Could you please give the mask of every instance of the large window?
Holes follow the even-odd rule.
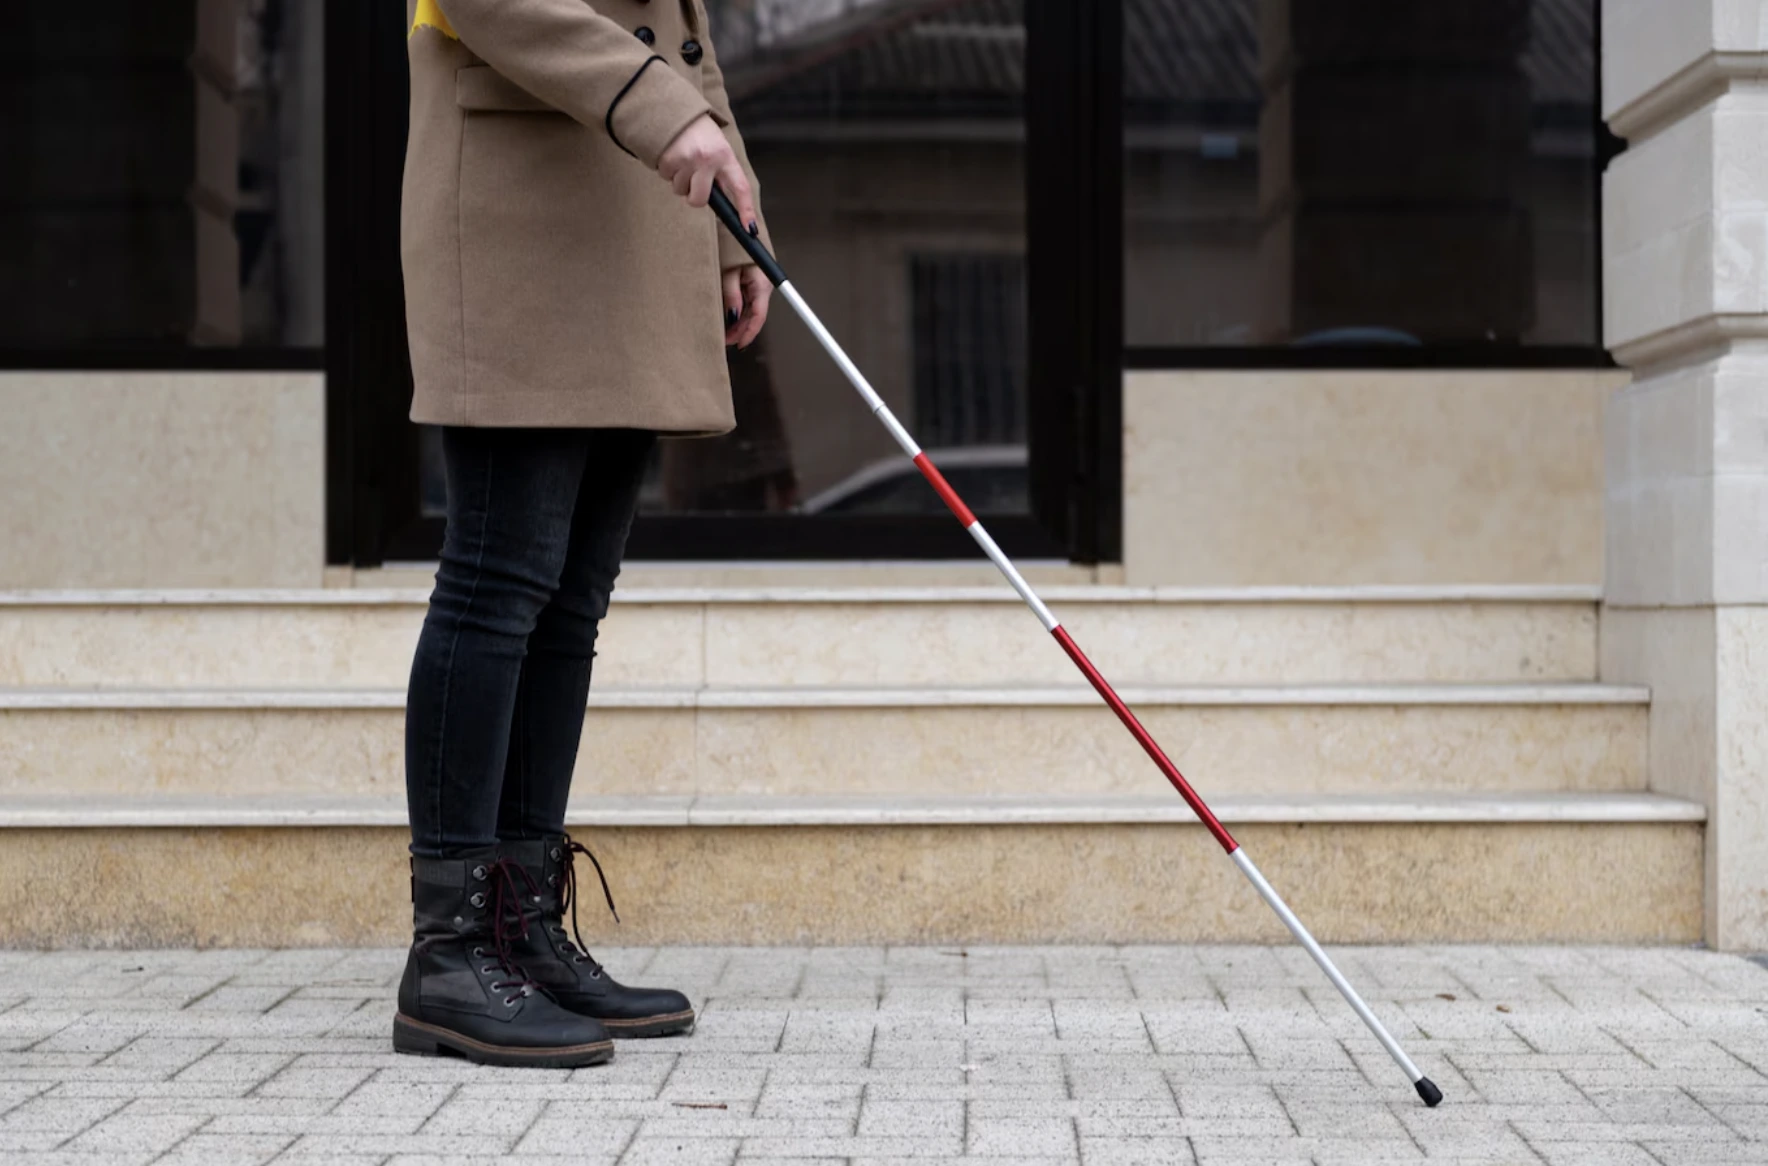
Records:
[[[1124,0],[1125,340],[1133,348],[1427,346],[1442,353],[1527,355],[1533,349],[1599,349],[1597,183],[1601,138],[1596,108],[1595,0]]]
[[[1062,474],[1035,439],[1028,368],[1026,0],[704,0],[718,57],[761,189],[772,236],[788,271],[879,392],[979,511],[1007,522],[996,527],[1017,547],[1055,553],[1062,545],[1034,515],[1031,481],[1040,468]],[[776,298],[772,322],[753,349],[729,357],[738,428],[725,438],[663,443],[653,464],[633,541],[638,554],[701,553],[867,553],[974,553],[935,495],[783,301]],[[433,520],[445,506],[438,439],[429,433],[419,450],[422,513]],[[716,530],[718,547],[697,539]]]
[[[945,465],[1013,553],[1109,561],[1118,546],[1122,368],[1411,362],[1492,366],[1600,362],[1598,174],[1613,143],[1597,122],[1597,0],[703,0],[785,267],[885,398]],[[17,367],[324,367],[327,375],[329,553],[334,562],[433,558],[444,497],[433,444],[412,425],[397,236],[406,107],[406,9],[394,0],[94,0],[12,5],[0,127],[0,362]],[[666,443],[653,468],[631,547],[637,557],[968,557],[975,553],[785,304],[761,343],[730,361],[739,429],[721,440]]]
[[[289,354],[315,351],[323,341],[322,6],[314,0],[97,0],[80,4],[15,4],[7,19],[8,65],[0,89],[0,243],[0,348],[34,359],[205,363],[200,350],[258,350],[269,365]]]
[[[825,321],[861,360],[876,389],[941,463],[961,468],[986,513],[1028,514],[1025,356],[1023,83],[1026,33],[1021,0],[772,0],[707,0],[708,15],[734,111],[763,186],[763,206],[782,259]],[[730,355],[730,370],[739,429],[723,439],[662,445],[641,503],[643,514],[936,515],[942,505],[782,301],[775,301],[774,322],[751,350]],[[440,441],[430,434],[424,447],[425,508],[442,512]]]

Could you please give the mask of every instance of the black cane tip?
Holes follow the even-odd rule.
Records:
[[[1427,1077],[1421,1077],[1415,1084],[1416,1091],[1427,1106],[1433,1108],[1439,1105],[1443,1099],[1443,1095],[1440,1089]]]

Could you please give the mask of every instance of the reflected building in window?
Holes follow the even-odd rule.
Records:
[[[1413,343],[1441,346],[1594,346],[1598,343],[1596,161],[1602,143],[1595,107],[1595,12],[1588,0],[1125,0],[1126,340],[1131,347]]]
[[[1013,513],[1027,510],[1025,439],[1024,26],[1021,0],[710,0],[708,13],[735,112],[763,186],[762,202],[784,263],[888,403],[936,450],[1001,450],[1006,453],[968,455],[986,497]],[[666,445],[650,506],[664,511],[794,509],[826,513],[920,513],[918,494],[893,488],[898,452],[811,338],[785,320],[786,306],[778,303],[777,320],[754,350],[731,361],[739,429],[725,440]]]
[[[323,343],[322,197],[323,119],[322,5],[316,0],[170,0],[150,4],[96,0],[90,4],[20,4],[8,21],[9,58],[0,140],[0,246],[8,276],[0,285],[0,345],[17,350],[105,350],[171,352],[192,348],[315,349]]]

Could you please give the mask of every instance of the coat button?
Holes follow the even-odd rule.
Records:
[[[680,47],[684,61],[691,66],[699,64],[703,56],[703,48],[697,40],[688,40]]]
[[[635,30],[634,34],[641,42],[647,46],[654,45],[656,39],[655,34],[651,28],[642,26]]]

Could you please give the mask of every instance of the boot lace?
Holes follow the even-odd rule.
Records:
[[[484,875],[491,887],[492,949],[489,953],[482,947],[474,947],[473,956],[479,959],[491,958],[495,962],[480,969],[481,974],[504,973],[504,978],[492,981],[489,986],[493,992],[503,991],[512,993],[503,998],[504,1007],[513,1007],[518,1000],[544,990],[514,959],[512,944],[527,937],[528,927],[522,891],[516,880],[518,876],[526,882],[529,901],[537,900],[540,894],[539,886],[528,871],[512,858],[504,857],[483,865]]]
[[[561,913],[569,911],[571,919],[571,936],[576,941],[574,947],[563,926],[555,926],[554,931],[574,963],[589,963],[591,978],[600,978],[603,968],[589,955],[579,929],[576,855],[580,854],[587,858],[597,874],[606,902],[615,921],[619,923],[619,917],[603,870],[598,860],[587,847],[566,835],[562,849],[562,872]]]

